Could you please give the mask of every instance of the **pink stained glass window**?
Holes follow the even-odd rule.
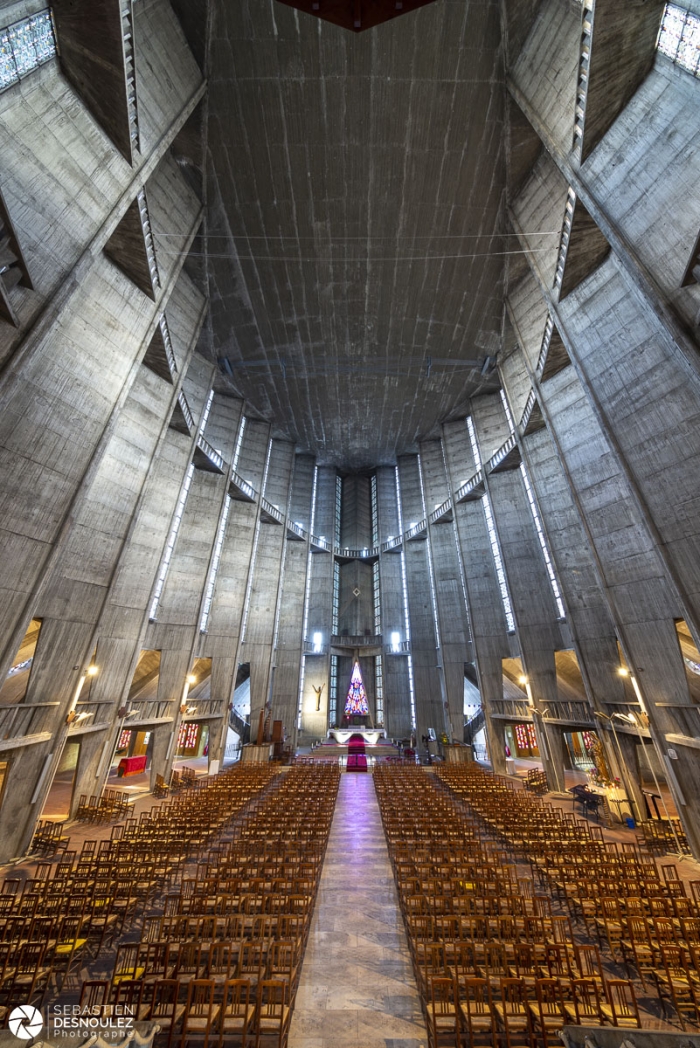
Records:
[[[344,711],[345,716],[352,716],[357,715],[364,716],[368,715],[369,711],[367,697],[358,661],[357,660],[354,664],[349,688],[346,699]]]

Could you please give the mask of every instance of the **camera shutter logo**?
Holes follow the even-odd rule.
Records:
[[[42,1029],[43,1023],[41,1012],[36,1008],[30,1005],[23,1005],[15,1008],[10,1014],[8,1022],[9,1028],[11,1032],[14,1036],[24,1040],[29,1040],[37,1036]]]

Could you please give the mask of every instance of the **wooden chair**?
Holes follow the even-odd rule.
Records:
[[[577,1025],[601,1025],[604,1020],[604,1016],[602,1012],[598,990],[595,981],[590,979],[571,979],[572,1002],[563,1000],[563,1011],[568,1021]]]
[[[634,1028],[641,1028],[642,1024],[640,1019],[636,997],[631,980],[610,979],[607,983],[607,994],[609,1003],[601,1002],[601,1012],[605,1019],[615,1027]]]
[[[259,981],[257,992],[256,1048],[259,1048],[260,1042],[263,1037],[276,1038],[277,1048],[283,1048],[287,1039],[291,1016],[291,1011],[287,1003],[287,984],[285,980],[266,979]]]
[[[156,1022],[167,1034],[167,1042],[168,1048],[172,1043],[175,1031],[184,1013],[185,1005],[179,1003],[180,989],[180,983],[178,979],[162,979],[153,983],[151,1003],[146,1013],[148,1021]]]
[[[490,985],[487,979],[468,977],[457,981],[457,997],[459,1001],[459,1014],[460,1028],[465,1032],[469,1048],[473,1048],[483,1040],[486,1045],[491,1046],[495,1044],[496,1032],[495,1016]]]
[[[443,1044],[460,1048],[459,1041],[458,1018],[454,980],[443,976],[428,976],[428,994],[426,1004],[428,1038],[429,1048],[438,1048]]]
[[[557,1034],[566,1020],[563,1008],[559,980],[550,978],[542,978],[535,982],[536,1003],[532,1002],[528,1005],[533,1028],[535,1032],[539,1031],[544,1048],[549,1048],[551,1037],[553,1045],[560,1043]]]
[[[523,1045],[527,1048],[534,1048],[531,1015],[526,987],[519,979],[505,978],[500,980],[500,1001],[495,1002],[493,1006],[496,1014],[498,1024],[502,1029],[506,1048],[514,1048],[514,1045]]]
[[[208,1048],[210,1037],[219,1018],[220,1006],[214,1002],[215,988],[215,980],[199,979],[192,979],[188,986],[186,1002],[181,1021],[180,1048],[184,1047],[189,1038],[194,1036],[203,1038],[203,1048]]]
[[[251,984],[249,979],[229,979],[224,983],[222,1000],[219,1016],[219,1046],[222,1046],[224,1041],[233,1038],[240,1039],[241,1043],[240,1048],[245,1048],[247,1036],[255,1018],[256,1004],[251,998]]]
[[[667,1000],[673,1004],[683,1029],[685,1030],[685,1018],[689,1017],[693,1024],[700,1022],[700,985],[692,978],[682,951],[679,947],[662,946],[660,951],[662,966],[654,970],[658,993],[665,1013]]]

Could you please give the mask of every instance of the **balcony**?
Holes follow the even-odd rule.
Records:
[[[303,654],[306,656],[316,656],[318,657],[328,655],[328,646],[323,642],[319,645],[313,643],[315,642],[305,640],[303,643]]]
[[[184,392],[180,392],[176,401],[170,421],[169,426],[170,428],[187,436],[192,436],[195,428],[193,417],[187,401]]]
[[[454,504],[462,503],[469,501],[476,501],[482,498],[485,491],[483,470],[480,469],[454,493]]]
[[[308,534],[302,526],[294,522],[288,520],[286,525],[287,529],[287,538],[292,541],[307,541]]]
[[[188,704],[187,710],[182,717],[182,721],[193,722],[199,722],[205,720],[221,719],[224,715],[221,699],[211,700],[213,699],[203,700],[192,699]],[[228,714],[228,708],[224,711]]]
[[[515,435],[511,435],[505,442],[486,463],[486,473],[488,474],[513,470],[519,467],[521,460],[520,452]]]
[[[401,552],[403,544],[403,536],[395,536],[397,537],[392,537],[385,542],[381,544],[380,549],[382,553],[397,553]]]
[[[331,645],[333,648],[348,649],[355,649],[359,648],[368,649],[379,649],[376,653],[381,654],[382,639],[382,635],[347,635],[342,634],[331,636]]]
[[[441,505],[437,506],[433,512],[429,514],[428,519],[431,525],[442,523],[452,523],[453,519],[452,508],[452,499],[448,497]]]
[[[323,537],[318,537],[311,534],[310,539],[311,551],[314,553],[325,552],[332,553],[332,545],[328,540]]]
[[[230,476],[228,493],[233,500],[251,503],[256,502],[256,493],[253,487],[238,474],[233,470]]]
[[[129,729],[162,723],[169,723],[174,719],[178,709],[174,700],[147,699],[141,700],[136,698],[131,700],[131,715],[124,719],[124,727]]]
[[[223,475],[225,471],[224,459],[220,453],[210,445],[208,441],[200,434],[197,437],[196,445],[193,456],[193,462],[196,469],[207,472]]]
[[[278,507],[272,504],[263,497],[260,502],[260,518],[262,522],[277,525],[283,525],[285,522],[284,514],[280,511]]]
[[[411,650],[410,641],[405,640],[393,645],[384,645],[384,653],[389,656],[404,655],[410,654]]]
[[[535,432],[545,427],[544,419],[535,391],[531,390],[524,408],[520,423],[520,433],[523,437]]]
[[[427,539],[427,522],[425,518],[408,529],[404,534],[404,540],[408,542],[413,541],[423,541]]]
[[[51,740],[52,730],[55,726],[53,713],[61,703],[57,702],[23,703],[0,707],[0,750],[13,748]]]
[[[376,559],[379,555],[379,546],[375,547],[366,547],[361,549],[357,549],[340,547],[335,547],[334,552],[336,557],[345,560],[366,560]]]

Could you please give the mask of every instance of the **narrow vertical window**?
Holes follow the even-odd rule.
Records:
[[[188,468],[177,503],[155,587],[149,614],[150,621],[155,621],[166,578],[182,519],[195,468],[192,462]]]
[[[239,427],[233,456],[232,467],[233,472],[237,471],[246,425],[246,419],[244,415],[241,419]]]
[[[441,645],[436,592],[432,555],[432,541],[429,527],[428,529],[427,555],[429,574],[429,579],[435,634],[436,646],[439,649]],[[427,515],[423,475],[421,455],[417,455],[420,486],[421,491],[422,511],[423,516],[427,521]]]
[[[375,707],[376,727],[384,727],[383,679],[383,669],[382,656],[378,655],[375,659]]]
[[[379,541],[378,522],[377,480],[376,474],[371,477],[371,517],[372,539],[372,545],[377,546]]]
[[[200,624],[200,633],[206,633],[214,593],[216,578],[218,572],[231,502],[231,498],[227,494],[223,511],[217,532],[211,567]]]
[[[342,498],[342,480],[340,476],[336,476],[335,503],[335,545],[340,546],[341,524]]]
[[[335,561],[333,567],[333,589],[332,612],[332,631],[335,636],[338,632],[340,595],[340,565],[338,561]]]
[[[410,627],[406,564],[405,552],[402,545],[400,556],[401,568],[405,639],[410,643]],[[409,693],[411,714],[411,729],[416,730],[416,708],[412,656],[409,651],[408,660]],[[395,481],[399,530],[399,534],[403,534],[403,523],[399,472],[398,465],[395,469]]]
[[[338,675],[338,656],[332,655],[330,661],[329,698],[329,723],[332,727],[336,724],[337,718]]]
[[[515,632],[515,623],[504,570],[489,497],[486,493],[481,499],[501,597],[508,631]],[[476,468],[481,469],[481,458],[475,429],[471,415],[466,421]]]
[[[305,641],[308,634],[308,626],[312,568],[313,561],[310,545],[307,551],[307,564],[305,585],[302,636]],[[303,699],[306,659],[302,652],[300,668],[298,702],[297,728],[301,728],[302,721]],[[314,469],[311,503],[310,531],[312,535],[314,530],[317,501],[318,469],[317,465]]]
[[[374,614],[374,631],[377,636],[381,634],[381,613],[380,590],[380,568],[378,560],[373,563],[373,592]]]
[[[557,608],[559,618],[563,619],[566,617],[560,589],[549,550],[540,516],[525,464],[521,463],[520,469],[528,499],[533,520],[542,552],[551,588]]]

